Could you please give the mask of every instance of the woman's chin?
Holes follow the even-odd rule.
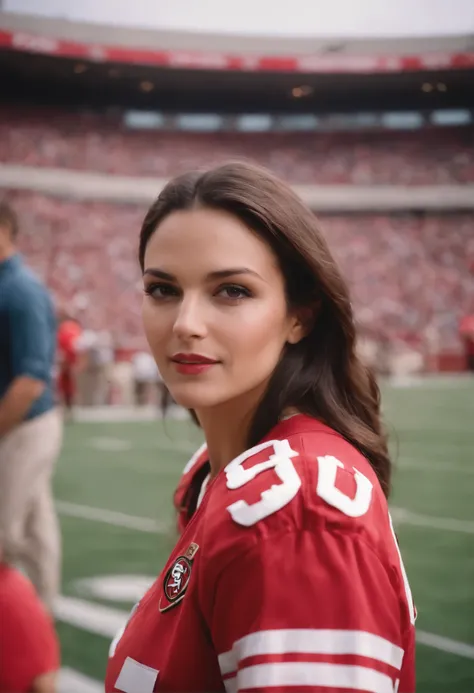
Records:
[[[208,387],[201,387],[196,384],[182,385],[170,387],[170,393],[177,404],[184,408],[196,410],[197,409],[212,407],[218,405],[223,399],[215,392],[211,392]]]

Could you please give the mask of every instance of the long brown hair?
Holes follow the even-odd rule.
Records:
[[[286,346],[252,421],[248,437],[248,448],[256,445],[276,424],[284,410],[291,407],[320,420],[338,432],[368,459],[375,471],[386,496],[390,493],[391,464],[380,416],[380,393],[373,374],[359,359],[356,349],[356,332],[348,288],[327,245],[314,214],[288,186],[264,169],[245,163],[230,163],[202,173],[188,173],[169,182],[149,209],[142,226],[139,244],[139,260],[143,272],[146,245],[161,221],[172,212],[199,206],[227,211],[244,222],[248,228],[266,241],[276,255],[285,280],[286,295],[289,308],[313,307],[316,317],[309,334],[297,344]]]

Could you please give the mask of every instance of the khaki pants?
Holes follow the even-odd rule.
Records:
[[[61,544],[59,527],[52,496],[52,479],[54,466],[59,455],[62,441],[62,419],[58,410],[54,409],[18,426],[0,440],[0,543],[3,547],[4,561],[13,564],[19,564],[24,568],[46,606],[50,609],[60,587]]]
[[[78,390],[77,403],[81,406],[103,406],[107,404],[108,386],[108,367],[99,365],[92,367],[87,367],[83,370],[78,372],[76,381]]]

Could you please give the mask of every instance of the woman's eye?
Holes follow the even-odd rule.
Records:
[[[178,295],[178,291],[177,288],[169,284],[158,284],[154,283],[156,284],[151,284],[145,287],[145,293],[153,298],[157,299],[166,298]]]
[[[251,292],[247,289],[243,287],[235,285],[227,285],[219,289],[218,294],[228,299],[236,300],[244,298],[247,298],[251,296]]]

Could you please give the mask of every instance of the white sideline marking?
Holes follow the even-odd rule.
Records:
[[[152,533],[166,533],[170,528],[170,524],[166,522],[161,522],[152,519],[130,515],[120,512],[112,511],[94,507],[72,503],[66,501],[56,500],[55,503],[57,511],[61,514],[68,516],[107,524],[119,527]]]
[[[60,670],[58,680],[58,693],[104,693],[104,686],[98,681],[86,676],[75,670],[68,667],[65,667]]]
[[[85,578],[74,581],[74,585],[80,595],[89,597],[133,604],[139,601],[156,580],[156,576],[148,576],[136,574],[134,575],[102,575],[90,578]]]
[[[87,440],[87,446],[101,451],[116,452],[128,451],[132,449],[131,441],[113,437],[95,437]]]
[[[391,507],[390,511],[392,515],[393,519],[396,524],[406,524],[433,529],[471,534],[474,534],[474,521],[462,520],[452,518],[429,516],[418,514],[403,508]]]
[[[162,420],[161,412],[154,406],[148,406],[140,407],[116,405],[107,405],[96,407],[74,407],[74,417],[76,421],[90,423],[103,423],[157,421]],[[166,419],[171,420],[185,420],[189,421],[189,414],[187,410],[172,404],[166,414]]]
[[[113,638],[122,627],[123,629],[128,617],[128,613],[121,610],[80,599],[61,595],[56,600],[54,604],[54,613],[57,619],[83,630],[109,638]]]
[[[439,374],[440,375],[414,375],[405,375],[393,376],[387,379],[387,384],[395,388],[411,388],[417,385],[421,389],[442,387],[453,388],[457,388],[461,386],[472,387],[472,379],[467,375],[451,376]]]
[[[463,474],[474,475],[474,467],[467,467],[460,465],[453,465],[443,462],[439,462],[433,461],[424,463],[420,462],[413,458],[404,458],[394,464],[395,472],[399,469],[405,470],[406,469],[411,469],[423,471],[428,473],[435,472],[443,472],[457,474]]]
[[[113,437],[94,437],[85,440],[84,446],[105,452],[121,452],[133,450],[133,445],[131,441]],[[170,441],[169,444],[158,442],[152,445],[149,449],[155,452],[160,452],[185,453],[190,455],[196,453],[196,444]],[[145,468],[146,469],[155,470],[157,465]],[[144,469],[141,465],[140,470]]]
[[[445,652],[454,654],[465,657],[470,659],[474,659],[474,646],[472,645],[450,639],[445,637],[422,631],[417,631],[417,642],[424,645],[438,649]]]
[[[171,524],[167,522],[162,522],[148,518],[134,516],[119,512],[83,505],[72,503],[66,501],[56,500],[56,507],[59,513],[64,515],[103,523],[150,533],[165,533],[170,530]],[[474,525],[473,521],[422,515],[399,507],[392,507],[391,512],[394,522],[429,528],[470,534],[474,534]]]
[[[113,638],[116,634],[126,623],[128,615],[125,611],[70,597],[60,596],[55,603],[55,615],[59,620],[87,631],[107,637]],[[441,651],[472,659],[474,659],[474,646],[430,633],[416,630],[417,642]]]

